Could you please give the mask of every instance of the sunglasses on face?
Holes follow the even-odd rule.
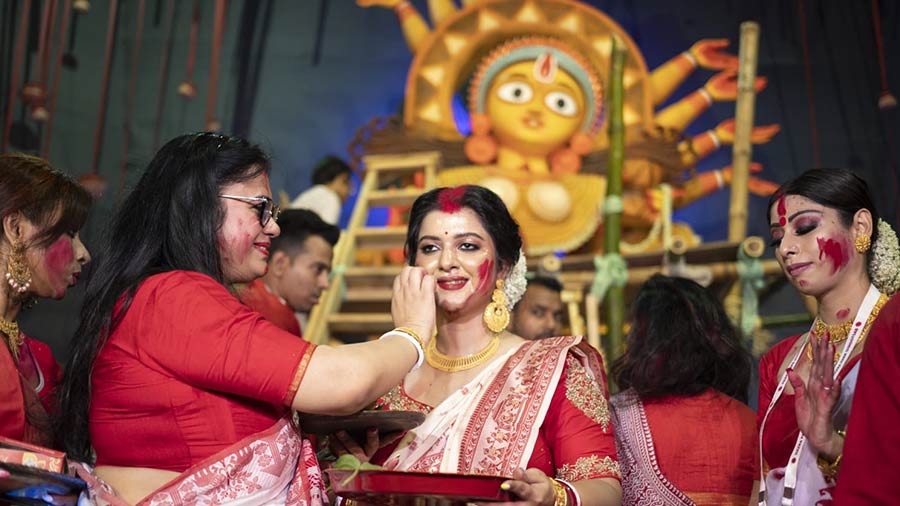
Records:
[[[259,214],[259,221],[262,227],[266,226],[271,218],[277,222],[282,209],[269,197],[252,197],[232,195],[223,195],[218,197],[254,204],[252,207],[258,210]]]

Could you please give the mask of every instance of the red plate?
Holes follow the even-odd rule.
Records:
[[[362,470],[344,485],[344,481],[355,471],[342,469],[329,469],[327,471],[333,489],[337,495],[345,498],[361,500],[370,504],[404,506],[423,498],[447,501],[452,504],[463,504],[471,502],[491,502],[512,500],[508,492],[501,490],[500,485],[509,478],[494,476],[463,474],[409,472],[378,470]]]
[[[369,428],[377,428],[380,433],[386,433],[409,430],[418,426],[424,421],[425,417],[423,413],[408,411],[390,411],[368,410],[351,415],[341,416],[315,415],[300,412],[299,423],[302,430],[307,433],[326,435],[342,430],[352,433],[361,432],[364,436],[364,431]]]

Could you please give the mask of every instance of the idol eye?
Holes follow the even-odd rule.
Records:
[[[545,105],[553,111],[561,115],[569,117],[575,116],[578,112],[578,107],[573,97],[568,94],[563,92],[555,91],[547,94],[544,99]]]
[[[533,90],[527,83],[514,81],[501,85],[497,90],[497,96],[504,101],[517,104],[525,103],[531,100],[533,96]]]

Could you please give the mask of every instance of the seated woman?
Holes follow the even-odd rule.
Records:
[[[758,419],[763,470],[761,504],[780,505],[791,501],[798,506],[812,505],[831,500],[836,482],[848,419],[860,371],[860,353],[867,347],[869,330],[876,321],[886,320],[877,332],[887,332],[896,316],[896,305],[886,305],[889,296],[896,292],[899,284],[896,233],[879,216],[866,183],[851,171],[840,169],[812,169],[783,184],[769,199],[768,215],[775,256],[789,282],[802,294],[816,298],[817,314],[809,332],[787,338],[774,346],[760,360]]]
[[[420,268],[405,268],[394,283],[393,318],[407,330],[390,332],[375,342],[340,347],[316,346],[277,327],[241,303],[229,286],[249,282],[265,273],[270,240],[278,235],[278,210],[271,197],[268,159],[258,147],[238,138],[206,133],[175,137],[160,150],[112,220],[87,289],[82,315],[61,392],[61,433],[70,457],[97,465],[80,467],[80,473],[91,485],[91,500],[114,504],[175,504],[218,503],[239,497],[243,504],[322,504],[322,478],[310,443],[292,423],[289,409],[322,414],[354,413],[394,387],[423,355],[434,324],[434,280]]]
[[[525,290],[525,261],[518,226],[498,196],[489,190],[476,186],[434,189],[420,196],[412,206],[406,244],[410,265],[423,268],[436,279],[437,333],[426,349],[426,362],[378,402],[387,409],[420,411],[427,414],[424,424],[408,432],[397,444],[382,449],[372,460],[394,470],[481,474],[514,477],[503,486],[527,503],[548,506],[569,504],[620,505],[621,496],[615,448],[607,401],[608,394],[599,354],[578,337],[562,336],[529,342],[505,330],[509,320],[509,311]],[[339,443],[363,458],[367,458],[343,433],[338,435]],[[378,447],[369,443],[366,454]]]
[[[26,155],[0,154],[0,217],[2,229],[0,246],[0,340],[0,436],[49,447],[52,443],[48,412],[53,411],[55,390],[62,373],[47,345],[26,336],[20,331],[16,320],[23,306],[35,298],[63,299],[68,288],[76,283],[83,266],[91,259],[77,233],[86,220],[92,201],[90,195],[74,181],[50,167],[46,160]]]
[[[630,505],[748,505],[756,473],[756,425],[754,412],[745,405],[751,370],[751,358],[719,302],[701,286],[690,280],[656,275],[642,285],[632,304],[632,317],[626,353],[613,364],[613,374],[622,392],[612,398],[617,448],[622,471],[623,503]],[[695,435],[686,438],[686,430]]]

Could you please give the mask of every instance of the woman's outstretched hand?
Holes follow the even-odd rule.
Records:
[[[553,486],[548,476],[540,470],[536,468],[531,468],[527,470],[521,469],[516,469],[513,473],[513,479],[503,483],[500,487],[512,494],[521,500],[506,504],[521,506],[527,505],[532,506],[553,506],[555,503],[555,495]]]
[[[833,458],[840,454],[842,443],[836,435],[832,419],[832,411],[840,396],[840,382],[833,379],[835,348],[827,336],[820,339],[810,335],[813,358],[808,381],[804,383],[803,379],[792,369],[787,370],[788,378],[795,392],[794,401],[798,427],[807,438],[811,446],[821,454]]]
[[[391,310],[394,326],[399,327],[407,327],[418,333],[419,337],[426,343],[430,340],[436,321],[435,288],[435,279],[420,267],[404,266],[400,273],[394,280]]]

